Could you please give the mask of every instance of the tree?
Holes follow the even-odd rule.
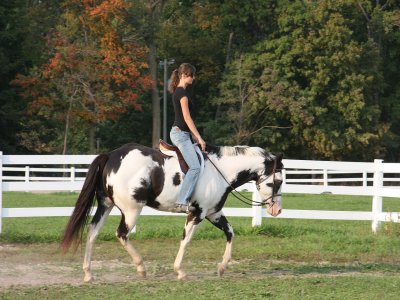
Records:
[[[42,1],[11,0],[0,2],[0,115],[0,150],[10,153],[17,153],[26,151],[23,146],[19,142],[18,134],[23,125],[24,112],[26,108],[26,103],[21,99],[18,96],[16,87],[10,85],[10,81],[15,78],[17,73],[22,73],[27,74],[33,65],[44,62],[43,50],[45,46],[43,37],[48,29],[55,23],[58,16],[57,7],[57,1]]]
[[[230,33],[232,29],[224,27],[223,17],[223,4],[213,1],[170,1],[165,4],[162,18],[166,21],[157,35],[158,52],[160,58],[174,58],[176,62],[176,66],[171,66],[171,69],[178,67],[181,62],[189,62],[195,66],[197,70],[197,75],[193,86],[189,87],[189,92],[193,94],[195,104],[194,108],[191,112],[196,122],[198,129],[202,132],[209,122],[213,125],[216,114],[216,108],[210,105],[212,95],[216,94],[218,90],[218,83],[222,78],[232,39]],[[169,110],[170,114],[168,120],[173,121],[174,115],[171,103]],[[206,134],[204,137],[211,143],[211,137]],[[171,121],[169,125],[173,125]]]
[[[61,22],[48,40],[49,51],[53,51],[51,57],[47,63],[36,69],[32,70],[30,76],[20,76],[13,82],[25,88],[24,97],[29,100],[29,111],[38,115],[45,120],[52,120],[59,124],[64,124],[62,128],[57,126],[59,140],[63,131],[63,154],[67,153],[67,143],[69,130],[72,124],[90,128],[90,144],[89,151],[94,153],[94,129],[100,123],[109,119],[115,119],[130,107],[140,110],[140,106],[137,102],[138,93],[145,91],[150,87],[151,79],[143,73],[148,69],[144,59],[146,54],[145,49],[133,40],[125,41],[123,37],[126,33],[125,20],[127,5],[126,1],[112,0],[106,1],[96,4],[91,1],[82,1],[70,0],[62,16]]]
[[[371,46],[378,53],[379,65],[375,71],[381,79],[381,84],[376,85],[374,92],[374,100],[378,104],[382,111],[380,118],[381,122],[390,123],[390,127],[382,142],[386,150],[386,158],[392,161],[398,161],[400,157],[398,149],[400,145],[400,104],[398,100],[400,95],[400,88],[398,84],[400,80],[400,75],[398,69],[400,62],[400,37],[399,33],[400,23],[400,6],[398,1],[385,1],[381,3],[380,1],[355,1],[362,19],[359,21],[360,30],[364,30],[364,36],[368,37],[368,42]]]
[[[221,86],[222,96],[216,101],[225,104],[232,123],[240,125],[234,134],[237,140],[254,133],[253,140],[262,141],[265,146],[272,142],[275,148],[283,144],[283,148],[293,155],[321,159],[344,159],[353,157],[356,152],[358,157],[364,159],[372,156],[381,156],[383,150],[380,142],[388,129],[388,124],[379,122],[380,110],[371,96],[371,87],[380,80],[372,70],[376,69],[376,61],[370,58],[377,55],[366,43],[359,43],[353,35],[351,20],[344,17],[346,12],[355,8],[351,3],[341,2],[320,1],[316,3],[297,2],[280,7],[277,23],[279,29],[274,36],[259,43],[251,53],[244,54],[233,66],[231,74],[227,76]],[[291,127],[291,131],[271,130],[266,127],[271,125]],[[250,115],[250,120],[239,116]],[[258,131],[250,126],[257,124]],[[235,108],[232,113],[232,100]]]

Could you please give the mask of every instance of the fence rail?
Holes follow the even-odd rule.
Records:
[[[382,212],[382,197],[400,197],[400,163],[384,163],[381,159],[373,162],[345,162],[301,160],[293,160],[285,159],[284,163],[282,193],[294,193],[315,194],[330,193],[340,195],[363,195],[372,197],[372,210],[367,212],[353,211],[290,210],[285,208],[279,218],[324,219],[343,220],[366,220],[372,222],[372,231],[376,232],[380,223],[385,221],[400,222],[400,212]],[[11,217],[69,216],[72,212],[73,207],[2,208],[2,195],[4,191],[79,191],[82,187],[87,170],[95,155],[4,155],[0,151],[0,234],[2,226],[2,218]],[[261,225],[262,218],[268,217],[265,210],[257,206],[250,208],[223,208],[225,215],[232,216],[252,217],[253,226]],[[239,189],[252,192],[253,200],[260,200],[253,183],[247,183]],[[146,207],[143,211],[142,215],[180,215],[167,212],[162,212]],[[111,215],[119,215],[118,209],[113,209]]]

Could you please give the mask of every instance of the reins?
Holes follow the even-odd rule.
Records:
[[[268,200],[272,198],[272,201],[274,196],[278,196],[278,194],[274,194],[274,190],[271,196],[264,200],[260,202],[261,201],[256,201],[248,198],[244,195],[235,189],[228,181],[216,165],[215,165],[206,152],[202,152],[208,159],[217,171],[232,190],[231,193],[234,197],[243,203],[250,206],[259,206],[266,205]],[[272,174],[268,175],[264,179],[260,180],[261,178],[256,181],[257,186],[262,182],[266,180],[272,175],[273,175],[275,179],[276,164],[277,164],[276,160],[274,160],[274,166]],[[242,198],[238,197],[236,194],[232,193],[234,191],[242,197]],[[274,200],[270,205],[271,207],[274,203]]]

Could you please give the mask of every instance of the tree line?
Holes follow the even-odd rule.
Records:
[[[163,59],[174,63],[168,65],[168,75],[183,62],[190,62],[197,67],[196,83],[191,87],[195,103],[194,118],[207,143],[221,145],[256,145],[274,152],[283,152],[286,158],[370,161],[375,158],[383,158],[388,161],[399,161],[400,129],[400,0],[319,0],[247,0],[216,1],[138,0],[10,0],[0,2],[0,150],[6,153],[50,153],[79,154],[109,151],[127,142],[134,142],[155,147],[162,134],[162,113],[167,115],[168,132],[173,120],[173,109],[168,97],[167,111],[163,113]]]

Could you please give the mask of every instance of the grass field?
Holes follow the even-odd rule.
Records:
[[[224,278],[216,277],[216,266],[223,253],[225,242],[223,234],[205,221],[196,233],[183,264],[191,278],[186,282],[177,281],[173,273],[172,264],[177,251],[185,217],[162,217],[142,216],[139,220],[136,233],[130,238],[144,258],[149,278],[143,281],[136,276],[127,253],[115,239],[114,234],[119,222],[119,217],[110,217],[99,237],[93,258],[97,263],[92,269],[97,280],[92,284],[81,284],[81,265],[83,248],[75,255],[60,256],[57,245],[61,233],[67,221],[65,217],[39,218],[3,218],[3,232],[0,236],[0,281],[13,274],[14,270],[20,270],[25,261],[25,272],[35,274],[39,277],[53,269],[56,280],[43,280],[38,283],[0,286],[0,298],[9,299],[96,299],[100,296],[109,299],[185,299],[189,298],[206,299],[398,299],[400,284],[400,224],[384,222],[378,234],[371,234],[371,223],[363,221],[298,220],[292,219],[264,219],[262,227],[252,228],[250,218],[229,218],[236,234],[232,263]],[[348,210],[371,211],[371,197],[349,197],[329,195],[289,195],[284,195],[284,208],[297,209]],[[73,206],[77,195],[68,193],[46,194],[42,195],[26,193],[4,193],[3,207],[58,206]],[[384,211],[400,211],[400,199],[388,198],[384,200]],[[237,200],[229,198],[228,206],[241,207]]]

